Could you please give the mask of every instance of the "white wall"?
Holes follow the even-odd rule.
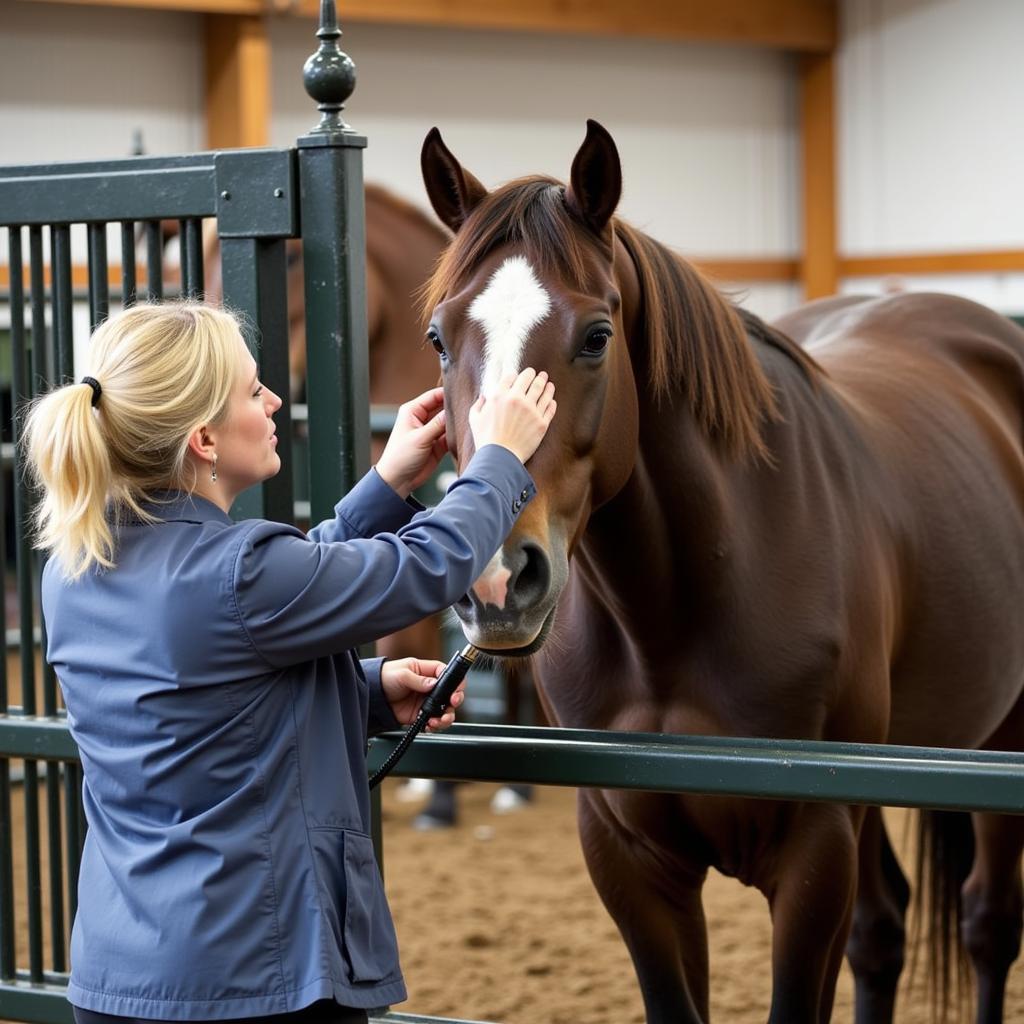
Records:
[[[686,254],[711,256],[794,257],[800,245],[797,115],[792,58],[766,50],[645,40],[356,25],[347,27],[341,43],[358,64],[358,86],[345,114],[370,139],[365,174],[425,206],[418,170],[418,150],[427,128],[437,124],[455,153],[488,185],[531,171],[565,177],[589,116],[604,123],[619,143],[626,178],[621,214]],[[842,42],[837,62],[839,239],[843,254],[1024,247],[1024,141],[1018,108],[1024,92],[1024,3],[1019,0],[842,0]],[[0,1],[0,164],[117,157],[129,153],[138,128],[150,153],[191,152],[201,147],[204,134],[202,23],[198,15]],[[301,87],[301,67],[316,45],[312,21],[273,16],[272,143],[286,146],[317,121],[317,113]],[[1009,312],[1024,311],[1024,274],[904,279],[902,286],[942,286],[995,303]],[[747,305],[770,317],[800,300],[796,286],[748,287]],[[843,287],[862,291],[892,284],[855,279]]]
[[[428,205],[419,174],[419,150],[427,130],[437,124],[451,150],[486,184],[492,186],[525,173],[546,173],[565,180],[589,117],[599,120],[616,138],[624,168],[624,196],[619,213],[661,240],[689,254],[736,256],[792,256],[797,246],[796,138],[795,97],[791,58],[768,50],[699,46],[662,41],[354,25],[345,30],[341,45],[357,64],[357,88],[344,113],[349,123],[369,138],[365,177],[390,186],[421,206]],[[273,143],[284,146],[317,122],[317,112],[302,88],[301,65],[314,47],[313,25],[288,18],[273,20]],[[786,305],[786,288],[752,288],[751,303]]]
[[[844,0],[838,73],[839,223],[840,250],[846,255],[1024,248],[1024,204],[1020,190],[1024,175],[1024,143],[1020,111],[1024,88],[1024,4],[1017,0]],[[906,278],[901,284],[914,288],[942,288],[1000,304],[1008,313],[1024,311],[1024,274]],[[880,282],[850,281],[845,288],[861,291]]]
[[[133,133],[141,128],[146,152],[153,154],[193,152],[202,146],[205,112],[201,20],[197,15],[58,5],[0,0],[0,164],[115,158],[132,154]]]

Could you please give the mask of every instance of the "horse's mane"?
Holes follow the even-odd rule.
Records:
[[[612,219],[615,235],[630,255],[639,279],[649,365],[649,385],[658,399],[679,394],[687,400],[704,432],[736,456],[768,457],[762,430],[764,422],[779,416],[773,389],[749,341],[752,336],[788,354],[812,380],[819,372],[817,365],[795,342],[727,299],[683,258],[618,218]],[[529,258],[543,270],[556,272],[574,287],[584,290],[587,276],[585,239],[594,239],[567,208],[564,185],[552,178],[539,176],[515,180],[488,194],[466,219],[423,291],[423,306],[427,316],[493,249],[508,243],[524,246]]]

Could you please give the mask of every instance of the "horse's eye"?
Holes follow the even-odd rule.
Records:
[[[430,328],[427,332],[427,339],[439,356],[446,359],[447,355],[444,346],[436,329]]]
[[[580,355],[592,357],[599,356],[603,354],[612,337],[612,333],[607,327],[599,327],[591,330],[587,335],[583,346],[580,351]]]

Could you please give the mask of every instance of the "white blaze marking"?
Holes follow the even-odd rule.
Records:
[[[508,583],[512,573],[505,565],[503,559],[503,551],[499,549],[472,588],[482,603],[495,605],[498,609],[504,609],[507,597]]]
[[[473,301],[469,309],[470,317],[482,325],[486,336],[485,361],[481,390],[482,395],[491,394],[504,372],[518,373],[525,344],[531,330],[548,312],[551,306],[550,297],[539,281],[527,260],[521,256],[513,256],[505,260],[492,276],[487,286]]]

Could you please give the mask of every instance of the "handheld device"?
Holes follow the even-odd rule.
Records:
[[[386,775],[393,769],[417,734],[423,730],[430,718],[441,716],[447,709],[454,693],[474,663],[479,653],[472,644],[468,644],[454,654],[445,667],[435,685],[422,704],[416,718],[403,735],[398,744],[382,765],[369,779],[369,789],[375,788]]]

